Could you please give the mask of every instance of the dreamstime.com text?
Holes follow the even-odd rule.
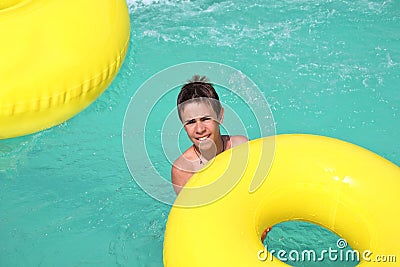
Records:
[[[304,250],[300,251],[296,250],[292,250],[288,251],[284,250],[268,250],[266,246],[264,249],[257,252],[257,256],[260,261],[273,261],[274,257],[283,262],[291,261],[292,262],[319,262],[327,260],[334,262],[339,261],[343,262],[358,261],[362,260],[368,262],[393,263],[397,261],[396,255],[375,255],[371,250],[365,250],[361,252],[357,250],[344,250],[347,246],[347,242],[343,239],[339,239],[336,244],[338,248],[332,248],[324,249],[317,253],[315,250]]]

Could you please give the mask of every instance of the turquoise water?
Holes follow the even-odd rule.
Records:
[[[155,200],[143,192],[133,180],[125,163],[122,146],[122,126],[126,109],[131,97],[145,80],[163,69],[183,62],[203,60],[223,63],[240,70],[257,84],[268,101],[275,119],[277,133],[310,133],[335,137],[363,146],[400,165],[400,92],[400,1],[279,1],[147,1],[129,1],[131,16],[131,46],[121,71],[108,90],[92,105],[77,116],[61,125],[42,132],[19,138],[0,141],[0,266],[162,266],[162,245],[165,225],[170,207]],[[336,236],[308,224],[289,223],[274,227],[266,242],[270,248],[325,247],[334,245]],[[161,157],[154,157],[160,171],[168,176],[169,162]],[[155,154],[159,150],[158,143],[150,141],[149,146]],[[154,131],[160,129],[154,122]],[[297,262],[295,266],[307,266]],[[335,266],[345,266],[337,262]]]

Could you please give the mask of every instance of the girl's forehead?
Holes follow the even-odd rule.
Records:
[[[192,101],[187,103],[186,102],[181,104],[182,106],[180,107],[181,115],[183,121],[190,119],[198,118],[208,116],[206,117],[212,116],[210,117],[216,118],[217,117],[216,113],[212,107],[211,104],[203,102],[196,102]]]

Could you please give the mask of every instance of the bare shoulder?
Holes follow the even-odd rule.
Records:
[[[175,165],[173,165],[171,171],[171,179],[173,186],[174,189],[177,194],[181,191],[182,188],[193,175],[194,173],[183,170]]]
[[[190,159],[190,154],[189,156],[186,152],[183,154],[173,163],[171,171],[171,179],[175,192],[178,194],[182,188],[193,175],[196,171]]]
[[[246,136],[240,135],[236,135],[234,136],[230,136],[231,143],[231,147],[234,147],[246,142],[250,141],[249,140]]]

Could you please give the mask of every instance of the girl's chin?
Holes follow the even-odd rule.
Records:
[[[206,139],[202,141],[198,141],[197,143],[197,147],[198,146],[200,150],[207,150],[213,148],[211,147],[215,147],[215,144],[213,140],[209,138]]]

